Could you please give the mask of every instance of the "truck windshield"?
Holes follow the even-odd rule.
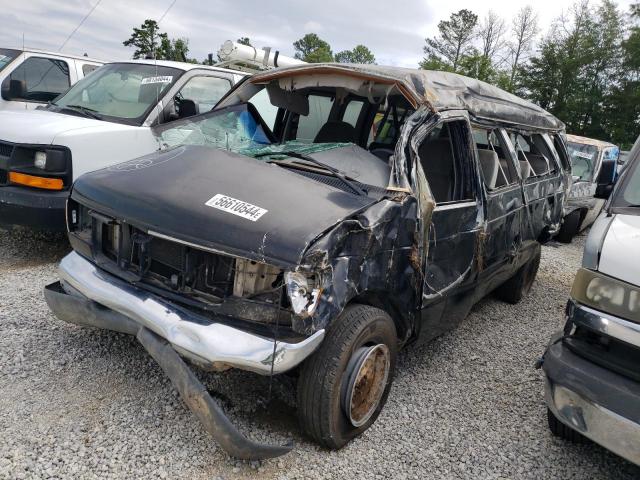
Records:
[[[599,153],[598,148],[592,145],[582,144],[574,142],[568,142],[567,147],[571,159],[572,169],[572,175],[579,177],[579,180],[584,181],[588,181],[592,180],[593,174],[596,167],[597,157]]]
[[[19,55],[21,51],[10,49],[4,49],[0,48],[0,72]]]
[[[102,66],[77,83],[68,91],[53,102],[50,108],[62,112],[79,112],[96,119],[135,125],[140,125],[146,118],[151,110],[180,76],[184,71],[170,67],[145,64],[123,63],[115,63]]]

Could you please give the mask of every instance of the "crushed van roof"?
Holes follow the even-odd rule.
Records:
[[[571,134],[567,134],[567,140],[571,142],[582,144],[591,145],[600,148],[612,147],[616,147],[617,145],[604,141],[590,138]]]
[[[425,105],[435,111],[461,109],[466,110],[478,120],[489,120],[502,123],[519,125],[536,129],[559,131],[564,129],[564,124],[557,118],[537,105],[485,82],[453,73],[447,72],[374,65],[325,63],[326,64],[311,64],[280,68],[254,75],[250,81],[256,83],[267,81],[274,79],[313,74],[338,74],[372,80],[382,83],[396,84],[401,93],[415,106]]]

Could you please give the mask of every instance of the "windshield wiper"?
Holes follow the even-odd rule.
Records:
[[[282,152],[268,152],[255,155],[256,158],[267,156],[283,156],[301,159],[307,161],[316,165],[331,173],[334,176],[339,179],[358,195],[367,195],[367,191],[358,185],[352,180],[348,179],[344,174],[337,169],[331,166],[317,160],[310,156],[292,151],[286,151]],[[274,163],[277,161],[269,161]]]
[[[102,116],[98,115],[96,110],[86,107],[79,105],[66,105],[62,106],[58,105],[62,110],[67,109],[72,111],[81,113],[88,117],[93,119],[102,120]]]

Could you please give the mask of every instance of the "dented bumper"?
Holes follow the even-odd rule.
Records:
[[[59,271],[64,291],[52,284],[44,292],[50,307],[58,317],[70,323],[99,327],[136,335],[142,326],[168,341],[177,352],[205,368],[220,369],[233,367],[265,375],[281,373],[296,367],[316,349],[325,337],[323,329],[297,343],[290,343],[273,339],[245,331],[198,315],[150,293],[129,284],[103,271],[73,251],[62,260]]]

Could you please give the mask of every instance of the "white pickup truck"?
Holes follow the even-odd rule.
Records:
[[[53,231],[65,229],[65,204],[69,188],[76,178],[85,173],[151,153],[160,148],[152,127],[210,110],[230,88],[244,77],[244,73],[222,68],[195,64],[155,60],[137,60],[106,64],[70,88],[67,92],[36,110],[14,111],[0,111],[0,226],[23,225],[36,229]]]
[[[0,110],[18,110],[33,109],[52,100],[104,63],[98,60],[55,52],[49,52],[31,49],[16,49],[0,48]]]

